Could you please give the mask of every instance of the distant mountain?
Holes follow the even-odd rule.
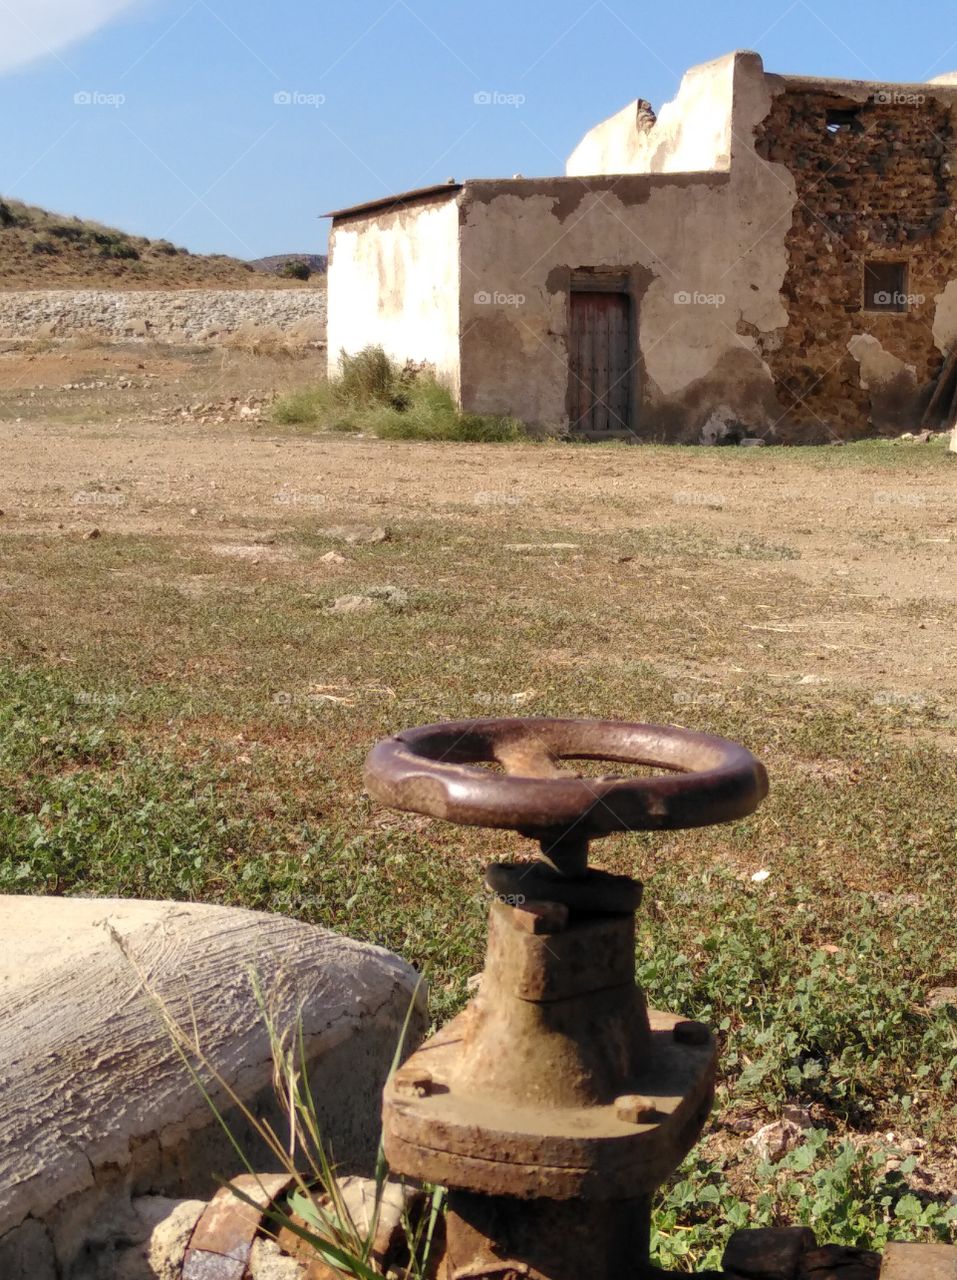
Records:
[[[250,261],[249,266],[258,271],[273,275],[279,275],[288,264],[297,263],[305,263],[314,274],[324,275],[328,267],[328,259],[326,255],[296,253],[269,256]]]
[[[303,283],[273,274],[268,279],[257,273],[257,266],[226,255],[198,255],[165,240],[152,240],[75,217],[55,213],[0,196],[0,289],[105,288],[303,288]],[[325,259],[304,255],[288,255],[322,263],[325,271]],[[266,263],[286,259],[263,259]]]

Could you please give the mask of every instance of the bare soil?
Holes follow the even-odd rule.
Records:
[[[922,451],[943,447],[902,443],[843,466],[842,450],[764,450],[570,447],[566,445],[458,446],[296,434],[269,422],[272,396],[321,377],[322,353],[281,360],[234,351],[131,346],[73,350],[67,347],[0,352],[0,493],[4,530],[27,534],[82,531],[94,519],[104,532],[158,534],[217,545],[238,542],[252,515],[273,530],[306,515],[302,504],[276,505],[276,493],[311,493],[317,528],[324,512],[345,511],[361,522],[452,520],[466,533],[494,530],[530,564],[576,565],[576,537],[605,539],[611,551],[638,535],[636,555],[609,556],[594,593],[654,592],[657,568],[669,566],[668,599],[687,597],[689,627],[736,629],[740,667],[773,680],[859,686],[906,707],[908,698],[955,699],[957,660],[957,464],[928,467]],[[95,485],[122,493],[123,503],[79,506],[73,495]],[[708,677],[707,665],[674,651],[666,657],[675,668]],[[246,401],[255,404],[253,420],[239,420]],[[538,528],[542,546],[527,539]]]

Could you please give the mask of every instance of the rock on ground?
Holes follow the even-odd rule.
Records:
[[[294,1027],[300,1009],[312,1090],[320,1105],[323,1130],[343,1171],[371,1172],[379,1131],[379,1096],[416,986],[414,970],[390,953],[296,921],[251,911],[180,903],[0,896],[0,999],[5,1011],[5,1032],[0,1045],[0,1275],[5,1280],[46,1280],[45,1261],[55,1260],[60,1280],[102,1280],[101,1263],[118,1239],[135,1239],[142,1228],[131,1199],[144,1193],[208,1199],[218,1185],[212,1174],[230,1177],[241,1171],[240,1162],[177,1054],[152,1000],[143,990],[132,959],[180,1026],[195,1022],[204,1053],[254,1111],[282,1125],[272,1086],[272,1067],[267,1029],[251,991],[250,970],[255,970],[279,1026]],[[275,1166],[235,1115],[230,1123],[254,1166],[266,1173]],[[415,1044],[425,1030],[424,996],[419,996],[409,1038]]]

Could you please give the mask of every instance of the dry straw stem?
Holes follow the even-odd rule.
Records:
[[[284,1142],[268,1120],[257,1116],[208,1057],[201,1042],[197,1019],[188,987],[186,993],[191,1018],[188,1028],[179,1022],[119,933],[107,924],[110,935],[139,980],[142,989],[166,1031],[176,1051],[244,1167],[269,1200],[259,1174],[233,1132],[213,1092],[216,1087],[266,1145],[273,1159],[296,1185],[290,1199],[298,1215],[316,1227],[310,1231],[273,1203],[265,1214],[277,1230],[284,1227],[308,1244],[323,1260],[358,1280],[382,1280],[371,1259],[388,1171],[380,1143],[376,1164],[374,1210],[366,1229],[357,1224],[340,1187],[333,1160],[324,1143],[315,1102],[309,1086],[301,1009],[293,1021],[281,1027],[256,971],[249,970],[250,988],[267,1028],[273,1063],[273,1085],[288,1122],[288,1140]],[[430,1211],[416,1225],[403,1221],[412,1263],[408,1273],[410,1280],[424,1280],[437,1218],[442,1204],[441,1192],[433,1192]],[[412,1014],[418,995],[418,985],[409,1005],[389,1073],[394,1072],[401,1061]],[[259,1211],[260,1206],[243,1191],[222,1179],[236,1197]],[[304,1157],[308,1171],[301,1171],[297,1156]]]

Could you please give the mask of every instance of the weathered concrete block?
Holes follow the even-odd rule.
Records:
[[[251,990],[251,970],[257,974],[276,1024],[288,1030],[301,1018],[307,1061],[326,1139],[345,1171],[369,1172],[379,1137],[380,1094],[417,982],[412,968],[387,952],[293,920],[242,910],[179,903],[0,896],[0,999],[6,1015],[0,1049],[0,1276],[7,1280],[42,1278],[43,1236],[52,1244],[62,1280],[104,1276],[99,1259],[119,1239],[135,1239],[142,1226],[130,1203],[134,1195],[211,1196],[219,1186],[212,1174],[230,1177],[242,1171],[238,1158],[176,1052],[169,1035],[129,958],[147,975],[150,988],[182,1027],[195,1023],[205,1055],[251,1109],[282,1128],[282,1115],[273,1093],[268,1032]],[[275,1166],[239,1116],[231,1115],[231,1126],[256,1168],[266,1173]],[[419,1042],[425,1026],[424,996],[420,994],[410,1030],[410,1046]],[[28,1229],[38,1240],[32,1271],[18,1267]],[[211,1090],[227,1106],[222,1089]]]
[[[957,1280],[957,1248],[944,1245],[892,1244],[886,1249],[880,1273],[880,1280]]]
[[[762,1228],[735,1232],[730,1239],[722,1260],[723,1268],[728,1275],[745,1280],[796,1280],[802,1254],[817,1247],[814,1234],[810,1229],[801,1227],[779,1228]]]

